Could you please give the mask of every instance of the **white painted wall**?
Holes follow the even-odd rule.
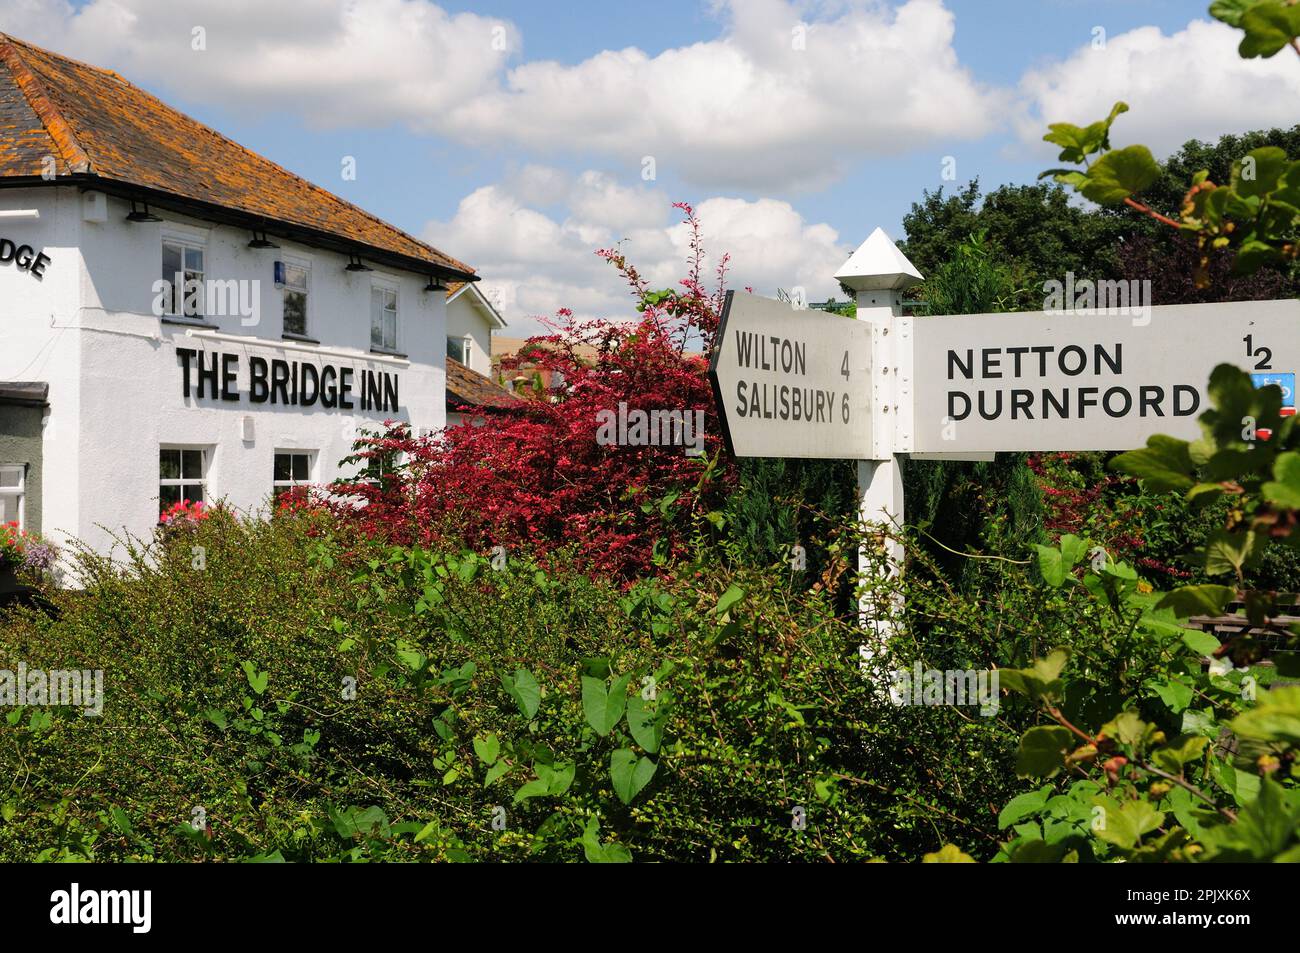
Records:
[[[447,304],[447,336],[466,337],[472,338],[468,365],[471,369],[488,378],[492,378],[491,357],[491,338],[492,324],[490,319],[474,301],[472,289],[466,288]]]
[[[156,525],[158,510],[158,450],[163,444],[209,448],[208,496],[250,513],[264,507],[272,490],[273,453],[291,449],[315,451],[313,480],[324,483],[340,475],[338,461],[349,454],[358,427],[378,427],[387,416],[409,421],[415,428],[441,429],[445,422],[445,293],[422,291],[428,276],[397,271],[345,272],[346,257],[276,239],[281,249],[247,249],[250,233],[159,212],[165,223],[127,223],[128,203],[109,198],[106,223],[83,221],[81,193],[72,187],[0,192],[0,209],[40,207],[40,223],[12,223],[0,218],[0,236],[45,246],[52,259],[44,283],[0,265],[0,380],[48,380],[51,411],[45,447],[44,527],[52,536],[74,536],[100,550],[109,549],[111,531],[123,529],[144,536]],[[178,227],[206,239],[206,278],[259,281],[260,321],[247,327],[239,315],[206,317],[216,331],[170,324],[153,315],[154,283],[161,275],[161,235]],[[248,358],[252,355],[397,373],[401,408],[398,414],[249,402]],[[182,396],[182,375],[177,346],[239,355],[239,402]],[[282,340],[282,293],[273,282],[273,262],[287,256],[311,262],[308,334],[320,341],[319,347]],[[370,353],[370,291],[374,281],[389,281],[399,293],[398,358]],[[253,418],[253,440],[241,439],[241,420]]]

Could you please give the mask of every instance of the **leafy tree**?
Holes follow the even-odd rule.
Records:
[[[1063,122],[1052,123],[1043,139],[1062,148],[1058,159],[1072,166],[1047,170],[1040,175],[1070,186],[1086,198],[1103,206],[1127,207],[1168,228],[1194,236],[1202,258],[1195,275],[1198,286],[1209,284],[1209,259],[1217,250],[1232,249],[1234,273],[1249,275],[1268,265],[1292,271],[1300,256],[1300,160],[1289,159],[1285,148],[1268,143],[1232,157],[1224,179],[1213,180],[1209,166],[1197,169],[1191,177],[1174,218],[1152,205],[1160,196],[1161,168],[1146,146],[1138,144],[1112,149],[1109,135],[1116,118],[1130,110],[1125,102],[1116,102],[1107,117],[1084,126]],[[1271,57],[1289,46],[1300,56],[1300,6],[1288,0],[1218,0],[1209,7],[1212,16],[1244,31],[1238,53],[1244,58]],[[1221,160],[1217,154],[1201,157]],[[1172,185],[1165,183],[1165,198]]]
[[[1066,189],[1047,183],[1001,186],[981,199],[977,180],[955,194],[945,195],[943,189],[924,193],[921,203],[915,203],[903,222],[907,238],[901,248],[927,278],[945,265],[972,234],[983,234],[992,259],[1006,266],[1016,287],[1030,289],[1035,296],[1048,278],[1062,280],[1066,271],[1093,278],[1115,277],[1116,268],[1115,243],[1136,230],[1131,223],[1071,204]]]
[[[1024,464],[1024,454],[1000,454],[994,462],[907,460],[904,469],[905,508],[909,522],[926,534],[928,553],[961,585],[971,583],[969,559],[960,554],[983,547],[992,528],[1009,529],[1019,539],[1037,539],[1042,532],[1043,506],[1031,472]],[[922,289],[931,315],[990,313],[1013,310],[1026,289],[1018,288],[1012,269],[1002,262],[982,231],[961,240],[954,255],[929,272]]]

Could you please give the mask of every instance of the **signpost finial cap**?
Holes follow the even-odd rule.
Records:
[[[922,282],[923,278],[917,269],[899,249],[885,231],[878,226],[837,272],[834,277],[855,291],[886,290],[900,291]]]

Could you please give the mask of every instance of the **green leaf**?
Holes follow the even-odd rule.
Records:
[[[956,846],[951,844],[946,844],[939,851],[923,855],[922,863],[977,863],[974,859]]]
[[[1147,189],[1159,179],[1160,169],[1148,148],[1141,145],[1135,145],[1104,153],[1089,167],[1088,174],[1089,182],[1079,190],[1087,198],[1102,205],[1116,204],[1131,196]]]
[[[1183,774],[1183,766],[1200,758],[1210,739],[1202,735],[1180,735],[1164,746],[1151,753],[1151,759],[1155,765],[1170,774],[1179,775]]]
[[[1265,482],[1261,488],[1264,498],[1279,508],[1300,510],[1300,453],[1289,451],[1277,455],[1273,469],[1274,481]]]
[[[591,863],[631,863],[631,855],[629,850],[624,846],[615,842],[601,844],[599,837],[599,821],[593,816],[586,824],[582,840],[586,860]]]
[[[514,700],[519,710],[526,718],[531,719],[536,712],[540,704],[540,687],[534,676],[527,669],[517,669],[513,675],[501,675],[501,681],[502,685],[507,694]]]
[[[1214,502],[1224,494],[1225,490],[1221,485],[1213,483],[1198,483],[1186,492],[1185,499],[1194,507],[1199,508]]]
[[[258,672],[254,664],[248,660],[241,663],[249,685],[255,694],[260,695],[266,691],[269,678],[269,672]]]
[[[1046,805],[1051,788],[1044,787],[1036,791],[1029,792],[1016,796],[1005,805],[998,816],[998,829],[1004,829],[1029,817],[1040,813]]]
[[[1179,618],[1201,615],[1219,616],[1228,603],[1236,597],[1236,589],[1227,586],[1207,584],[1178,587],[1167,594],[1157,604],[1157,608],[1169,608]]]
[[[1189,628],[1184,630],[1181,638],[1185,645],[1199,656],[1206,657],[1212,656],[1220,647],[1220,642],[1215,636],[1202,630]]]
[[[627,722],[632,737],[644,750],[652,754],[657,752],[662,742],[667,718],[668,698],[666,694],[660,698],[652,710],[648,704],[639,694],[634,693],[627,701]]]
[[[1300,686],[1283,686],[1259,694],[1256,707],[1237,716],[1231,723],[1232,730],[1240,736],[1268,743],[1284,742],[1300,746]]]
[[[1265,541],[1254,531],[1239,532],[1219,529],[1215,531],[1210,537],[1205,546],[1205,569],[1210,575],[1239,574],[1248,565],[1253,565],[1262,553]]]
[[[133,828],[128,814],[121,808],[117,806],[113,806],[109,812],[115,828],[123,835],[132,835]]]
[[[1155,692],[1173,713],[1182,713],[1191,702],[1194,693],[1191,687],[1173,678],[1167,681],[1149,683],[1149,687]]]
[[[485,788],[489,786],[510,770],[511,764],[506,760],[499,760],[488,769],[482,786]]]
[[[533,766],[537,778],[522,785],[516,792],[513,799],[515,803],[537,796],[558,796],[568,790],[576,776],[576,765],[572,763],[563,764],[554,766],[536,762]]]
[[[1260,785],[1258,796],[1240,811],[1235,824],[1206,827],[1202,830],[1201,839],[1219,861],[1252,861],[1281,860],[1283,851],[1293,843],[1296,828],[1300,823],[1300,804],[1288,799],[1286,791],[1272,779],[1265,778]],[[1295,851],[1293,846],[1287,856],[1293,856]]]
[[[1054,123],[1049,125],[1049,132],[1043,136],[1043,140],[1063,147],[1058,159],[1076,164],[1083,162],[1087,156],[1103,149],[1109,148],[1109,130],[1116,117],[1130,109],[1125,102],[1116,102],[1106,119],[1092,123],[1085,127],[1081,127],[1068,123]]]
[[[403,665],[412,671],[422,671],[428,658],[415,647],[404,641],[398,641],[396,655]]]
[[[1150,803],[1144,800],[1127,800],[1122,805],[1110,796],[1097,796],[1092,800],[1095,805],[1103,807],[1105,813],[1103,821],[1094,829],[1098,837],[1125,849],[1134,847],[1143,835],[1159,828],[1164,821],[1164,813],[1155,809]]]
[[[1154,435],[1148,439],[1148,446],[1116,456],[1109,464],[1112,468],[1139,478],[1153,491],[1173,491],[1184,492],[1196,484],[1191,475],[1195,468],[1190,456],[1188,442],[1163,435]]]
[[[1038,557],[1038,567],[1043,579],[1049,586],[1056,587],[1063,585],[1068,573],[1068,568],[1065,564],[1061,550],[1055,547],[1034,544]]]
[[[639,759],[631,749],[617,749],[611,754],[610,765],[610,777],[616,794],[624,804],[629,804],[636,796],[651,780],[657,769],[656,763],[644,756]]]
[[[1060,674],[1068,660],[1069,654],[1066,649],[1056,649],[1044,658],[1037,659],[1029,669],[999,669],[999,686],[1027,695],[1034,701],[1044,698],[1052,699],[1060,696],[1062,689]]]
[[[720,616],[725,613],[734,605],[743,599],[745,595],[745,591],[733,583],[724,593],[719,599],[714,610],[714,614]]]
[[[1126,710],[1104,725],[1101,730],[1102,734],[1109,738],[1113,738],[1126,745],[1141,745],[1152,732],[1154,728],[1142,719],[1136,711]]]
[[[1039,726],[1029,729],[1022,737],[1017,754],[1016,776],[1023,778],[1032,777],[1050,778],[1064,768],[1064,760],[1072,742],[1072,735],[1066,728],[1058,726]]]
[[[492,765],[497,761],[500,751],[499,740],[495,734],[489,734],[485,737],[475,737],[473,741],[474,750],[482,762],[486,765]]]
[[[627,686],[631,676],[630,673],[617,678],[608,690],[605,681],[587,676],[582,676],[582,701],[586,719],[599,736],[605,736],[617,725],[623,714],[626,700]]]
[[[1232,172],[1232,183],[1238,195],[1245,197],[1261,197],[1267,195],[1276,189],[1283,174],[1289,166],[1289,160],[1284,150],[1275,146],[1268,146],[1252,150],[1245,157],[1234,164]]]
[[[1240,20],[1240,26],[1246,33],[1239,46],[1239,53],[1243,58],[1270,57],[1289,45],[1292,39],[1300,35],[1300,8],[1294,5],[1285,5],[1280,2],[1261,2],[1245,11]]]
[[[1251,8],[1261,2],[1261,0],[1215,0],[1210,6],[1208,11],[1211,16],[1235,28],[1240,28],[1243,15]]]
[[[1035,838],[1021,842],[1015,849],[1010,859],[1010,863],[1058,863],[1066,860],[1068,850],[1067,845],[1060,843],[1050,844],[1042,839]],[[1077,862],[1077,854],[1073,860]]]

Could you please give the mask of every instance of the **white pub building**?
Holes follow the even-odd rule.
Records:
[[[107,550],[116,531],[147,535],[164,508],[180,500],[225,500],[239,511],[257,512],[281,487],[334,480],[359,430],[402,419],[418,432],[446,425],[447,287],[477,280],[471,268],[181,114],[111,71],[91,67],[0,34],[0,521]]]

